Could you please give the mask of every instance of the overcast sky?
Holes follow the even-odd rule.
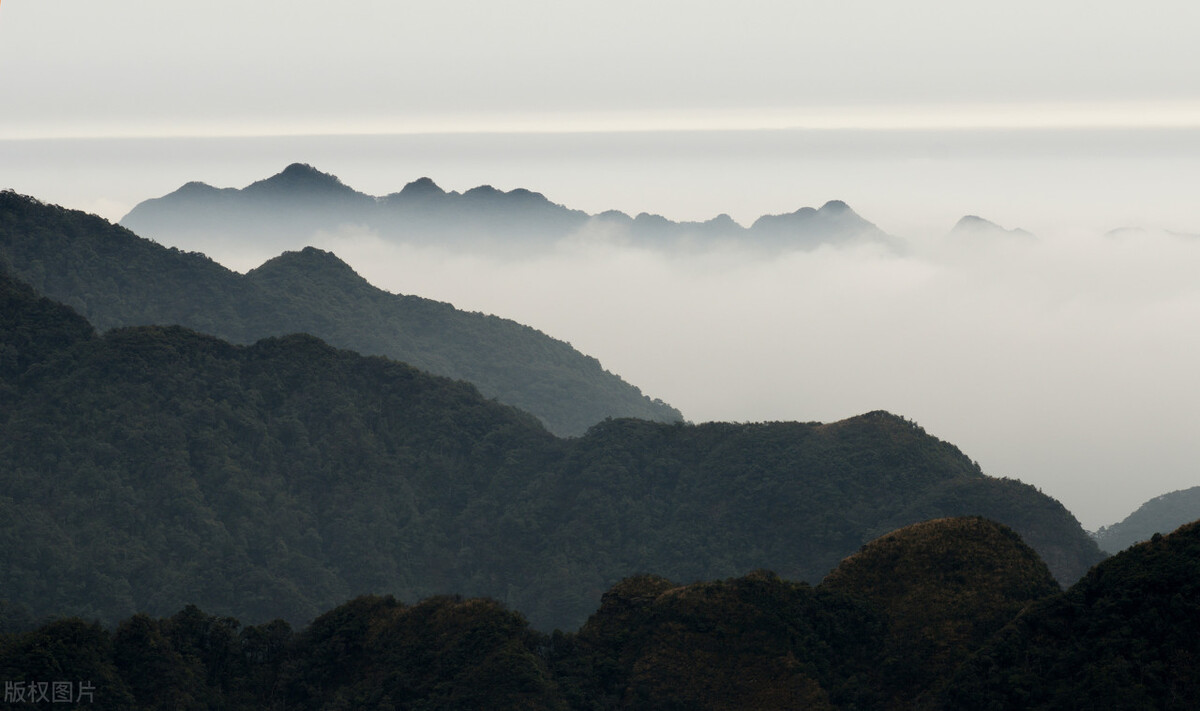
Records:
[[[426,174],[448,189],[527,187],[589,213],[612,208],[698,221],[726,212],[741,222],[839,198],[914,248],[904,257],[828,251],[760,264],[730,253],[684,262],[649,254],[565,249],[534,262],[499,264],[468,254],[396,252],[363,235],[326,236],[325,242],[379,285],[521,320],[569,341],[694,420],[834,419],[881,407],[910,417],[980,460],[986,472],[1028,480],[1059,498],[1090,527],[1113,522],[1159,492],[1200,484],[1196,362],[1200,362],[1200,255],[1192,235],[1200,234],[1200,4],[1192,2],[859,2],[448,1],[436,3],[273,1],[3,0],[0,17],[0,186],[117,219],[140,200],[169,192],[190,179],[239,188],[297,161],[308,162],[371,194],[389,193]],[[964,252],[942,240],[956,219],[968,212],[1039,234],[1032,243]],[[1128,225],[1167,229],[1132,239],[1105,238],[1104,231]]]
[[[1198,123],[1196,66],[1200,66],[1200,5],[1183,0],[1139,4],[1113,1],[1013,0],[1005,3],[752,0],[733,2],[626,0],[595,2],[552,0],[423,2],[272,0],[173,3],[154,0],[7,0],[0,9],[0,84],[6,104],[0,127],[7,137],[243,133],[528,129],[815,125],[976,125],[1044,123]]]

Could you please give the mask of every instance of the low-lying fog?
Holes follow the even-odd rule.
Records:
[[[627,246],[610,234],[582,233],[540,253],[515,257],[390,244],[353,226],[307,240],[338,254],[375,285],[521,321],[574,345],[649,394],[679,407],[691,421],[833,420],[879,408],[902,414],[963,449],[990,474],[1019,478],[1058,498],[1091,529],[1118,521],[1150,497],[1200,483],[1200,278],[1200,237],[1157,231],[1107,232],[1130,224],[1200,234],[1191,168],[1200,157],[1200,132],[824,132],[354,137],[204,140],[0,141],[0,186],[117,220],[140,200],[166,194],[191,179],[236,188],[274,174],[293,161],[308,162],[366,193],[383,196],[426,174],[447,190],[464,191],[481,184],[541,191],[552,201],[592,213],[610,209],[657,212],[675,220],[705,220],[725,211],[746,226],[756,217],[839,199],[903,243],[897,252],[870,245],[767,256],[728,246],[681,254]],[[1036,234],[948,234],[959,217],[971,213]],[[274,254],[249,250],[209,255],[241,271]]]
[[[916,421],[933,434],[956,444],[991,474],[1020,478],[1059,498],[1091,529],[1118,521],[1147,498],[1197,484],[1200,422],[1200,280],[1200,237],[1143,231],[1102,234],[1078,232],[1044,235],[954,233],[909,240],[900,254],[873,245],[787,253],[768,258],[728,246],[681,255],[614,243],[609,235],[581,233],[545,254],[517,260],[390,244],[371,234],[349,229],[316,237],[315,243],[338,254],[371,282],[385,289],[448,301],[460,308],[500,314],[568,341],[647,393],[679,407],[691,421],[831,420],[883,408]]]

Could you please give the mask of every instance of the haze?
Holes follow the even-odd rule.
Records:
[[[382,195],[426,174],[448,189],[526,187],[579,210],[659,213],[676,220],[704,220],[723,212],[742,222],[838,198],[909,246],[905,253],[825,249],[764,261],[728,251],[682,257],[621,247],[586,235],[535,258],[512,259],[391,246],[353,230],[316,237],[378,285],[512,318],[569,341],[630,381],[699,420],[834,419],[881,407],[909,417],[979,460],[986,472],[1020,478],[1059,498],[1090,528],[1116,521],[1152,495],[1197,484],[1197,337],[1200,210],[1194,183],[1200,161],[1199,7],[1193,3],[1019,2],[988,6],[948,2],[550,3],[227,2],[195,4],[9,0],[0,11],[0,186],[117,220],[136,203],[195,180],[239,188],[296,161],[308,162],[365,192]],[[1030,230],[1037,239],[949,241],[945,233],[965,213]],[[215,256],[243,270],[262,256],[251,251]]]

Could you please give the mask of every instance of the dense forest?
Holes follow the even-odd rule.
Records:
[[[0,637],[0,676],[12,682],[6,692],[13,707],[56,708],[51,695],[57,692],[98,709],[542,709],[555,711],[789,709],[973,709],[1054,710],[1193,709],[1200,703],[1196,627],[1200,620],[1200,525],[1188,526],[1105,560],[1069,590],[1061,593],[1045,566],[1011,529],[977,517],[935,520],[895,531],[867,545],[814,587],[762,571],[731,579],[682,585],[659,576],[633,576],[613,585],[578,633],[539,633],[519,614],[492,599],[437,596],[407,604],[387,595],[362,595],[329,610],[299,631],[280,619],[253,626],[188,605],[163,618],[137,613],[109,627],[79,618],[61,618]]]
[[[188,603],[253,625],[280,617],[296,625],[361,592],[391,594],[408,601],[445,593],[492,597],[525,615],[537,629],[576,629],[616,580],[646,572],[686,582],[728,578],[766,567],[792,580],[816,582],[866,541],[910,523],[944,516],[981,515],[1007,524],[1037,550],[1061,583],[1070,584],[1103,556],[1062,504],[1019,482],[986,476],[958,450],[900,417],[878,411],[836,423],[672,424],[626,419],[604,420],[578,439],[558,439],[523,411],[484,398],[468,383],[433,376],[395,361],[338,350],[308,335],[271,338],[243,347],[176,326],[124,328],[97,335],[83,317],[5,276],[0,285],[0,577],[8,617],[74,615],[109,623],[140,613],[167,615]]]
[[[201,254],[171,250],[93,215],[42,204],[34,199],[6,191],[0,193],[0,265],[45,295],[73,307],[100,330],[123,326],[181,325],[240,344],[293,333],[310,333],[336,346],[368,355],[385,355],[435,374],[470,381],[484,394],[534,414],[555,434],[574,437],[607,417],[629,417],[668,422],[683,419],[678,410],[650,398],[568,344],[510,320],[455,309],[451,305],[414,296],[390,294],[372,286],[334,255],[311,248],[286,253],[241,276]]]

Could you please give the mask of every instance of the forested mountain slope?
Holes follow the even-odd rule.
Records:
[[[1036,604],[1005,628],[959,668],[941,699],[940,708],[984,708],[1016,711],[1062,709],[1195,709],[1200,703],[1200,636],[1195,633],[1200,627],[1200,523],[1194,523],[1132,547],[1099,564],[1067,592]]]
[[[482,398],[474,388],[385,359],[339,351],[309,336],[274,338],[240,347],[178,327],[125,328],[95,336],[78,317],[5,277],[0,351],[4,356],[0,434],[0,591],[34,615],[75,614],[112,621],[137,612],[165,615],[191,601],[214,613],[258,621],[280,616],[299,623],[355,594],[380,591],[411,600],[441,592],[491,596],[526,614],[537,628],[576,628],[613,582],[642,571],[685,581],[728,577],[767,567],[793,579],[815,582],[868,540],[907,523],[948,515],[986,515],[1013,527],[1048,561],[1060,581],[1070,583],[1102,556],[1063,506],[1022,483],[985,477],[964,454],[899,417],[878,412],[831,424],[793,423],[687,425],[608,420],[578,439],[557,439],[525,413]]]
[[[1166,534],[1184,524],[1200,519],[1200,486],[1172,492],[1156,497],[1146,502],[1122,521],[1099,529],[1095,535],[1099,547],[1106,552],[1115,553],[1137,543],[1151,539],[1155,533]]]
[[[18,634],[0,635],[0,674],[25,694],[36,680],[63,677],[98,710],[162,708],[285,709],[375,708],[600,710],[617,708],[782,711],[797,709],[946,709],[1194,708],[1200,700],[1194,665],[1197,554],[1191,530],[1161,539],[1159,549],[1106,562],[1067,593],[1061,593],[1038,558],[1008,527],[975,517],[942,519],[906,527],[871,542],[815,587],[761,570],[740,577],[684,585],[656,575],[631,576],[610,587],[578,633],[540,633],[499,601],[438,595],[408,605],[392,596],[362,595],[326,611],[301,631],[280,620],[252,626],[187,605],[169,617],[134,615],[109,629],[77,619],[58,619]]]
[[[311,249],[285,254],[242,276],[199,254],[167,249],[97,217],[48,205],[8,191],[0,193],[0,264],[41,293],[73,307],[100,330],[120,326],[177,324],[245,345],[266,337],[307,331],[336,346],[371,355],[384,355],[433,373],[472,382],[485,395],[535,414],[552,432],[576,436],[606,417],[634,417],[665,422],[683,419],[676,409],[650,398],[568,344],[510,320],[457,310],[450,305],[418,297],[390,294],[372,286],[332,254]]]

